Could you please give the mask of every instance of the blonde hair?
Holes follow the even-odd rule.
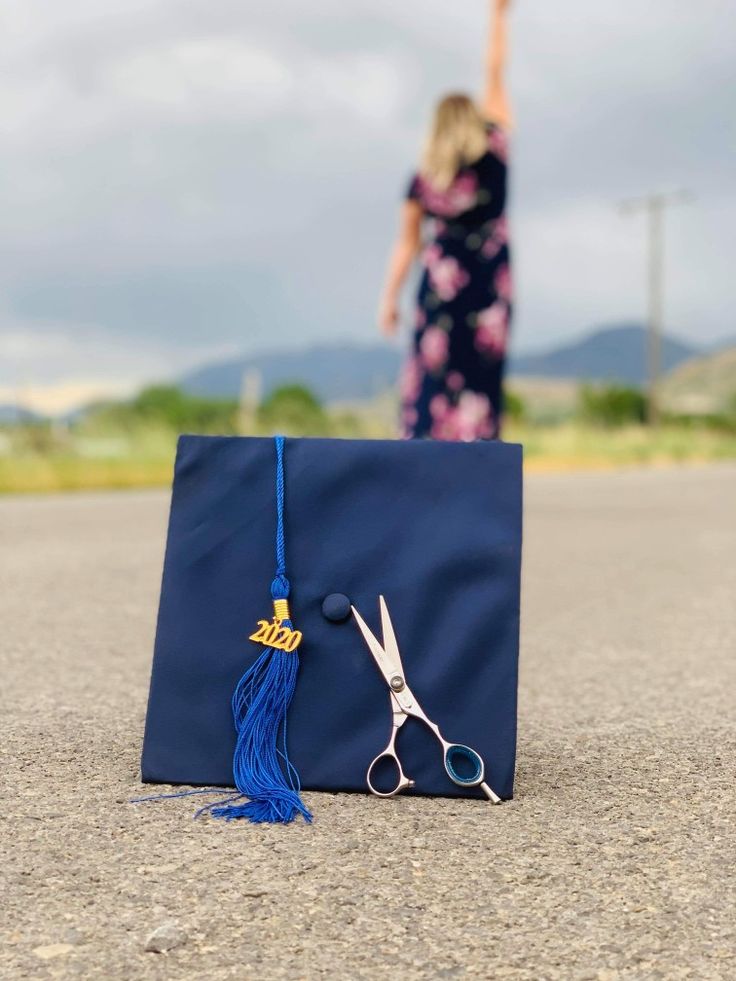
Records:
[[[450,94],[441,99],[437,104],[420,165],[420,172],[437,190],[446,190],[462,168],[478,160],[486,151],[488,146],[485,121],[474,101],[465,94]]]

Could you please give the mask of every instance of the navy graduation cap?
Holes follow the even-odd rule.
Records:
[[[515,757],[522,507],[522,447],[498,442],[454,443],[445,442],[181,436],[178,446],[142,761],[143,781],[237,788],[231,796],[208,807],[216,817],[288,822],[298,815],[311,820],[299,790],[395,792],[502,799],[512,797]],[[379,769],[387,756],[400,773],[382,791]],[[426,724],[402,726],[408,716]]]

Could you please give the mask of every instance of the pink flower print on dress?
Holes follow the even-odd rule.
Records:
[[[441,421],[445,419],[450,412],[450,404],[446,395],[442,394],[438,394],[431,398],[429,406],[430,414],[434,420]]]
[[[493,225],[493,236],[498,243],[505,244],[508,242],[509,234],[508,218],[504,215],[496,220]]]
[[[490,236],[485,240],[481,249],[481,253],[483,257],[490,260],[496,257],[502,246],[494,237]]]
[[[449,390],[453,392],[457,392],[461,391],[465,383],[465,378],[459,371],[453,370],[448,373],[446,379],[446,385]]]
[[[424,260],[428,269],[430,284],[441,300],[447,302],[454,300],[458,293],[470,282],[470,276],[453,256],[444,256],[440,247],[435,244],[425,250]]]
[[[508,308],[504,303],[498,301],[489,307],[479,312],[476,319],[475,342],[476,349],[483,353],[491,354],[498,358],[502,357],[505,353],[506,349],[508,329]]]
[[[401,424],[400,429],[402,438],[407,439],[412,437],[414,428],[418,420],[418,411],[414,407],[406,405],[402,408],[401,417]]]
[[[467,173],[458,175],[450,186],[448,193],[455,209],[458,214],[467,211],[475,205],[477,200],[478,188],[477,177],[472,173]]]
[[[493,126],[489,132],[488,137],[488,146],[490,151],[500,160],[505,162],[508,158],[508,153],[509,143],[507,134],[503,129]]]
[[[405,362],[401,377],[400,386],[401,397],[403,402],[408,403],[414,403],[418,399],[421,389],[423,377],[423,373],[418,356],[410,356]]]
[[[493,436],[494,432],[492,407],[488,395],[465,390],[460,396],[457,409],[459,419],[460,439],[470,441],[479,438],[489,438]]]
[[[489,223],[490,227],[487,226],[487,237],[481,249],[482,255],[488,259],[493,259],[508,241],[508,223],[506,217],[504,215],[495,221]]]
[[[449,334],[444,330],[437,327],[429,327],[424,332],[420,341],[420,350],[422,363],[429,372],[437,373],[447,362],[449,350]]]
[[[433,187],[430,181],[421,176],[417,179],[422,200],[427,210],[442,217],[455,217],[472,208],[476,204],[478,187],[477,178],[472,172],[459,174],[446,190],[439,190]]]
[[[497,295],[502,299],[509,302],[512,296],[512,282],[510,268],[508,264],[502,264],[497,270],[494,279],[494,285]]]
[[[430,404],[430,410],[433,420],[431,434],[434,439],[469,442],[483,438],[492,438],[495,432],[492,409],[488,395],[465,390],[460,396],[457,406],[451,406],[445,396],[439,395],[434,397]]]

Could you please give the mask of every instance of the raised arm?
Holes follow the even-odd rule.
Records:
[[[399,324],[399,296],[405,280],[420,247],[421,237],[422,207],[416,200],[408,200],[402,205],[399,231],[390,256],[384,287],[379,307],[379,325],[384,334],[391,335],[397,331]]]
[[[507,13],[511,0],[491,0],[491,23],[486,58],[485,88],[481,108],[487,119],[505,128],[510,128],[513,123],[512,113],[505,86],[505,75],[507,56]]]

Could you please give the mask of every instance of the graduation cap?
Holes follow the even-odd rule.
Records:
[[[512,797],[515,755],[522,505],[521,447],[505,443],[260,438],[181,436],[178,446],[142,761],[144,782],[236,788],[237,797],[212,807],[216,816],[264,821],[289,821],[299,814],[311,820],[299,790],[366,791],[366,775],[392,727],[386,684],[351,613],[351,604],[368,618],[377,616],[379,595],[386,597],[410,688],[448,739],[474,748],[485,763],[485,781],[504,799]],[[483,797],[481,789],[449,778],[431,732],[409,723],[398,734],[402,762],[414,794]]]

